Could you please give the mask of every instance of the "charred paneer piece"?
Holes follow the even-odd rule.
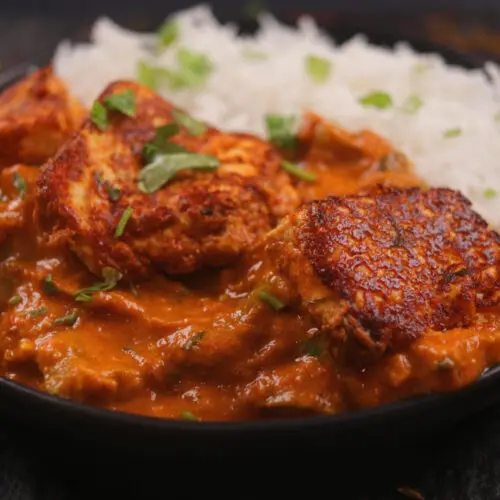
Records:
[[[67,142],[60,152],[44,166],[38,184],[36,215],[48,242],[67,243],[93,273],[100,275],[104,267],[114,267],[127,278],[141,279],[156,270],[172,274],[189,273],[203,267],[218,267],[230,264],[275,225],[279,218],[297,207],[299,200],[288,175],[280,169],[281,157],[269,144],[255,137],[241,134],[225,134],[206,125],[200,133],[194,134],[184,125],[169,141],[193,153],[207,155],[219,160],[219,167],[212,171],[181,170],[169,182],[153,192],[139,190],[138,179],[145,165],[144,146],[156,139],[159,128],[173,123],[174,107],[146,87],[135,83],[122,81],[111,84],[98,99],[105,104],[107,97],[133,92],[135,104],[133,117],[114,111],[108,111],[109,125],[100,128],[89,118],[79,132]]]
[[[452,328],[468,326],[474,319],[477,308],[492,305],[497,301],[496,291],[500,283],[500,236],[489,228],[484,220],[472,210],[470,202],[459,193],[448,189],[421,190],[416,187],[404,190],[380,188],[376,194],[333,197],[305,205],[284,220],[269,236],[263,248],[269,274],[265,279],[291,304],[295,303],[318,321],[322,329],[341,341],[355,341],[377,352],[403,345],[430,330],[445,331]]]
[[[64,83],[54,74],[51,67],[45,67],[32,73],[0,94],[0,168],[18,163],[23,163],[33,165],[40,165],[57,152],[59,148],[76,130],[82,122],[86,114],[85,110],[70,94]]]

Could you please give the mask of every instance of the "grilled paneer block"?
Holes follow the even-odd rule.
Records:
[[[89,119],[59,153],[45,165],[39,180],[36,212],[42,229],[49,237],[48,242],[67,242],[92,272],[100,275],[103,267],[113,267],[129,278],[140,279],[155,269],[173,274],[188,273],[205,266],[217,267],[227,265],[272,228],[280,217],[292,211],[300,202],[287,174],[280,169],[281,156],[266,142],[251,136],[239,134],[223,134],[209,126],[194,135],[187,125],[169,140],[193,153],[207,155],[220,161],[219,168],[209,172],[190,170],[179,171],[169,182],[153,192],[142,192],[138,186],[138,177],[145,163],[143,147],[154,140],[160,127],[172,123],[174,108],[146,87],[130,82],[117,82],[110,85],[100,97],[100,102],[106,103],[106,98],[132,92],[135,100],[135,111],[131,117],[112,110],[108,112],[109,124],[104,131]]]
[[[36,71],[0,94],[0,167],[21,163],[39,165],[43,163],[56,152],[61,145],[70,137],[81,124],[86,113],[84,109],[69,93],[63,82],[53,74],[51,67],[45,67]]]
[[[268,263],[268,274],[263,279],[280,297],[291,305],[295,303],[317,319],[322,329],[341,341],[355,341],[378,351],[403,345],[430,330],[444,331],[455,327],[466,326],[473,320],[478,307],[489,306],[497,302],[496,291],[499,285],[500,236],[488,228],[486,222],[472,210],[469,201],[459,193],[448,189],[421,190],[414,188],[403,190],[380,188],[376,194],[333,197],[306,205],[285,219],[269,236],[264,246],[264,258]]]

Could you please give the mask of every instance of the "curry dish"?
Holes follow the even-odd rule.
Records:
[[[3,376],[64,398],[132,413],[195,420],[238,420],[330,414],[379,405],[419,394],[457,389],[471,382],[500,360],[499,270],[500,239],[460,193],[444,188],[429,188],[413,173],[411,161],[372,131],[348,132],[312,113],[305,113],[297,130],[290,134],[284,117],[269,117],[272,132],[267,141],[247,134],[223,132],[191,118],[144,86],[126,80],[110,84],[89,110],[82,108],[48,66],[33,73],[0,95],[0,235],[2,240],[0,356]]]

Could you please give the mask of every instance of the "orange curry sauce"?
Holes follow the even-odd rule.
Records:
[[[114,291],[95,293],[92,302],[75,302],[74,292],[97,281],[69,250],[58,246],[40,246],[33,218],[33,199],[38,168],[17,165],[1,172],[0,233],[3,237],[0,298],[2,307],[0,345],[2,375],[48,392],[99,406],[160,417],[208,420],[235,420],[333,413],[373,406],[421,393],[456,389],[475,380],[485,369],[500,360],[500,316],[494,311],[480,313],[471,328],[428,333],[401,352],[394,352],[363,368],[347,366],[335,359],[335,354],[307,341],[318,326],[296,311],[275,310],[266,303],[250,299],[247,294],[236,295],[230,285],[255,271],[247,268],[239,277],[234,270],[199,273],[179,281],[161,275],[135,286],[119,285]],[[297,188],[305,200],[363,190],[378,182],[402,186],[421,184],[406,164],[386,160],[391,147],[369,131],[353,136],[326,126],[318,135],[318,144],[303,158],[306,168],[318,176],[315,182],[297,181]],[[330,147],[322,149],[322,141],[330,143]]]

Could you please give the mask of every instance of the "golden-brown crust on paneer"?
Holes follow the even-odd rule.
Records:
[[[447,189],[420,190],[416,188],[404,190],[379,188],[378,194],[335,198],[314,202],[300,209],[294,217],[294,230],[299,247],[325,286],[346,305],[346,312],[337,328],[361,341],[383,349],[412,340],[428,330],[442,331],[455,327],[468,325],[474,317],[477,306],[491,305],[496,300],[495,291],[499,287],[500,236],[488,228],[487,223],[472,210],[470,202],[458,192]]]
[[[174,274],[191,272],[204,266],[222,266],[233,262],[241,253],[272,228],[277,218],[297,207],[298,198],[287,174],[280,170],[281,156],[267,143],[251,136],[221,133],[209,126],[202,136],[192,136],[184,129],[171,140],[193,152],[212,155],[220,159],[221,166],[214,172],[181,171],[171,182],[152,194],[142,193],[137,186],[138,173],[144,164],[142,156],[143,146],[154,138],[156,128],[171,122],[173,106],[144,86],[130,82],[114,82],[100,95],[100,100],[111,94],[131,90],[135,93],[136,113],[134,118],[110,111],[110,125],[102,132],[91,120],[87,120],[81,129],[43,169],[38,185],[37,215],[42,229],[54,240],[66,239],[71,247],[94,273],[100,274],[103,267],[110,266],[120,270],[126,277],[142,278],[155,269]],[[116,226],[127,207],[132,207],[132,213],[122,237],[114,237]],[[109,199],[106,185],[121,190],[116,202]]]
[[[0,167],[8,166],[17,163],[24,163],[34,165],[41,165],[56,152],[63,143],[72,135],[82,122],[86,114],[85,110],[69,93],[65,85],[53,72],[51,67],[47,66],[34,72],[4,91],[0,95]]]

